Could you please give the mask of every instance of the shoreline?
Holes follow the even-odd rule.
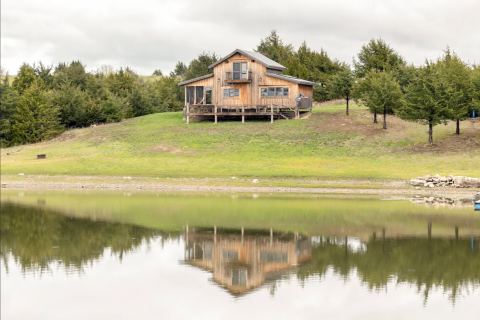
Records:
[[[253,183],[251,179],[193,178],[152,178],[130,177],[70,176],[53,176],[30,175],[26,176],[1,176],[1,189],[10,190],[94,190],[117,191],[149,191],[172,192],[181,191],[202,192],[253,193],[305,194],[339,194],[423,196],[437,197],[468,198],[480,191],[478,188],[452,188],[446,187],[424,188],[417,189],[411,186],[404,181],[377,181],[355,180],[309,180],[267,179]]]

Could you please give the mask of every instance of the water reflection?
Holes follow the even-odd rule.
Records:
[[[233,295],[242,295],[262,285],[267,281],[273,281],[280,272],[293,269],[300,264],[310,261],[312,253],[310,238],[296,233],[281,233],[272,231],[252,230],[238,230],[214,228],[190,228],[185,227],[185,262],[190,265],[208,270],[213,273],[213,281],[225,288]]]
[[[371,290],[382,290],[392,283],[405,283],[414,286],[426,302],[431,291],[436,288],[442,288],[452,301],[457,301],[463,296],[469,295],[480,286],[480,237],[462,233],[462,229],[451,227],[451,236],[435,237],[431,235],[436,223],[424,225],[424,237],[399,237],[397,233],[390,235],[388,228],[378,235],[370,230],[370,238],[362,239],[346,236],[319,236],[268,230],[185,227],[183,231],[165,231],[116,222],[108,222],[85,218],[71,218],[67,214],[46,209],[44,205],[28,206],[5,202],[1,203],[0,237],[2,265],[8,271],[10,258],[23,274],[48,271],[58,264],[68,272],[83,272],[84,267],[100,259],[109,252],[121,262],[125,255],[135,252],[141,247],[155,240],[174,239],[184,243],[182,263],[211,272],[213,281],[235,296],[243,295],[268,284],[275,285],[279,279],[288,278],[297,279],[302,283],[323,280],[332,273],[347,283],[358,279]],[[137,270],[143,270],[140,261]]]

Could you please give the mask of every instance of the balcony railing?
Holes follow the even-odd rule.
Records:
[[[246,72],[226,72],[225,75],[225,80],[223,80],[227,83],[246,83],[251,82],[252,78],[252,74],[251,70]]]

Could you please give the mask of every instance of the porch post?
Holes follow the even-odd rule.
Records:
[[[245,117],[244,112],[245,114],[245,108],[243,104],[242,105],[242,123],[245,123]]]
[[[189,103],[187,103],[187,107],[186,109],[187,113],[186,118],[187,122],[185,123],[189,124],[189,117],[190,117],[189,115],[190,111],[190,107]]]
[[[215,124],[217,124],[217,106],[215,106]]]
[[[274,114],[274,108],[272,104],[271,107],[271,123],[275,122],[274,121],[274,117],[273,112]]]

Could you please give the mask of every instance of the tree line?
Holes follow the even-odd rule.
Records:
[[[207,67],[221,58],[214,53],[203,53],[187,64],[179,60],[170,75],[164,75],[160,69],[155,69],[151,78],[140,76],[129,67],[114,71],[112,67],[103,66],[92,72],[86,72],[86,66],[79,61],[48,66],[41,62],[31,65],[23,63],[12,83],[7,74],[0,83],[0,147],[6,147],[17,144],[34,143],[52,138],[67,129],[89,126],[93,124],[117,122],[126,119],[161,112],[180,111],[184,104],[184,90],[177,85],[182,81],[192,79],[212,72]],[[343,97],[347,101],[346,114],[349,115],[349,102],[353,100],[368,107],[377,123],[377,113],[383,114],[383,128],[387,128],[387,114],[394,114],[405,120],[422,123],[429,126],[429,143],[433,144],[433,126],[452,120],[457,122],[456,134],[460,134],[460,121],[465,120],[473,111],[480,112],[480,66],[466,64],[448,48],[443,56],[434,61],[426,61],[424,66],[420,68],[408,64],[402,56],[381,39],[373,39],[362,47],[351,65],[329,57],[325,50],[315,51],[304,41],[296,51],[291,44],[285,44],[274,29],[270,35],[260,41],[254,50],[287,67],[285,74],[319,83],[314,89],[313,98],[316,102]]]

